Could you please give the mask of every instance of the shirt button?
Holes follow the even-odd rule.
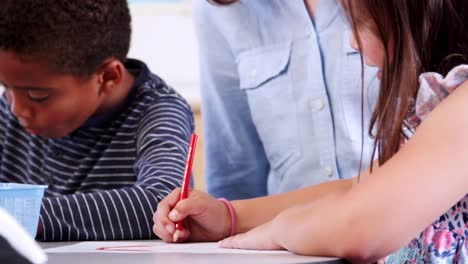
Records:
[[[257,71],[256,69],[252,69],[249,74],[249,78],[252,80],[253,80],[255,79],[257,75]]]
[[[331,166],[327,166],[324,168],[324,172],[326,176],[331,177],[332,177],[334,172],[333,173],[333,168]]]
[[[322,99],[316,99],[311,102],[311,106],[313,110],[319,111],[323,109],[324,107],[324,103]]]

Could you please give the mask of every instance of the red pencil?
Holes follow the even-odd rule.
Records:
[[[190,177],[192,169],[193,160],[196,146],[197,138],[197,136],[194,132],[191,136],[187,155],[186,161],[183,178],[181,189],[180,193],[179,200],[180,201],[187,198],[190,181]],[[180,235],[180,231],[182,228],[182,221],[180,221],[176,223],[175,228],[176,230],[173,235],[173,241],[176,242]]]

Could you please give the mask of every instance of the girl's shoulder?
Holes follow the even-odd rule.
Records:
[[[452,92],[463,83],[468,80],[468,65],[463,64],[452,69],[446,76],[442,76],[440,73],[432,72],[428,72],[424,73],[419,76],[419,87],[417,95],[413,102],[402,128],[402,133],[405,139],[409,139],[419,125],[434,108],[441,102]]]
[[[451,70],[445,77],[438,73],[432,72],[424,73],[420,75],[419,80],[420,85],[416,99],[415,106],[416,114],[422,119],[436,106],[452,92],[465,81],[468,80],[468,65],[459,65]]]

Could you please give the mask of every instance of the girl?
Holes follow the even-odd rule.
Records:
[[[353,30],[352,45],[359,49],[366,64],[378,67],[381,80],[381,89],[371,128],[375,127],[376,151],[379,155],[378,164],[365,171],[354,181],[337,181],[280,195],[249,200],[229,202],[217,201],[200,192],[192,192],[190,199],[177,203],[178,190],[168,196],[159,206],[154,218],[155,222],[154,230],[162,239],[169,240],[175,220],[186,219],[186,227],[180,240],[216,240],[235,233],[245,233],[221,241],[220,245],[224,247],[262,249],[285,249],[301,254],[338,256],[354,262],[409,263],[466,263],[468,259],[468,196],[468,164],[465,160],[468,155],[468,118],[464,115],[468,110],[468,50],[468,0],[358,0],[341,0]]]

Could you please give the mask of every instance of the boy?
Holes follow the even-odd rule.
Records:
[[[126,58],[129,47],[131,30],[128,3],[124,0],[21,0],[0,1],[0,82],[6,91],[0,102],[0,181],[40,184],[48,185],[42,205],[37,238],[47,241],[56,240],[101,240],[154,238],[151,231],[151,219],[157,204],[168,193],[180,185],[189,138],[193,128],[192,112],[186,102],[159,78],[151,73],[144,63]]]

